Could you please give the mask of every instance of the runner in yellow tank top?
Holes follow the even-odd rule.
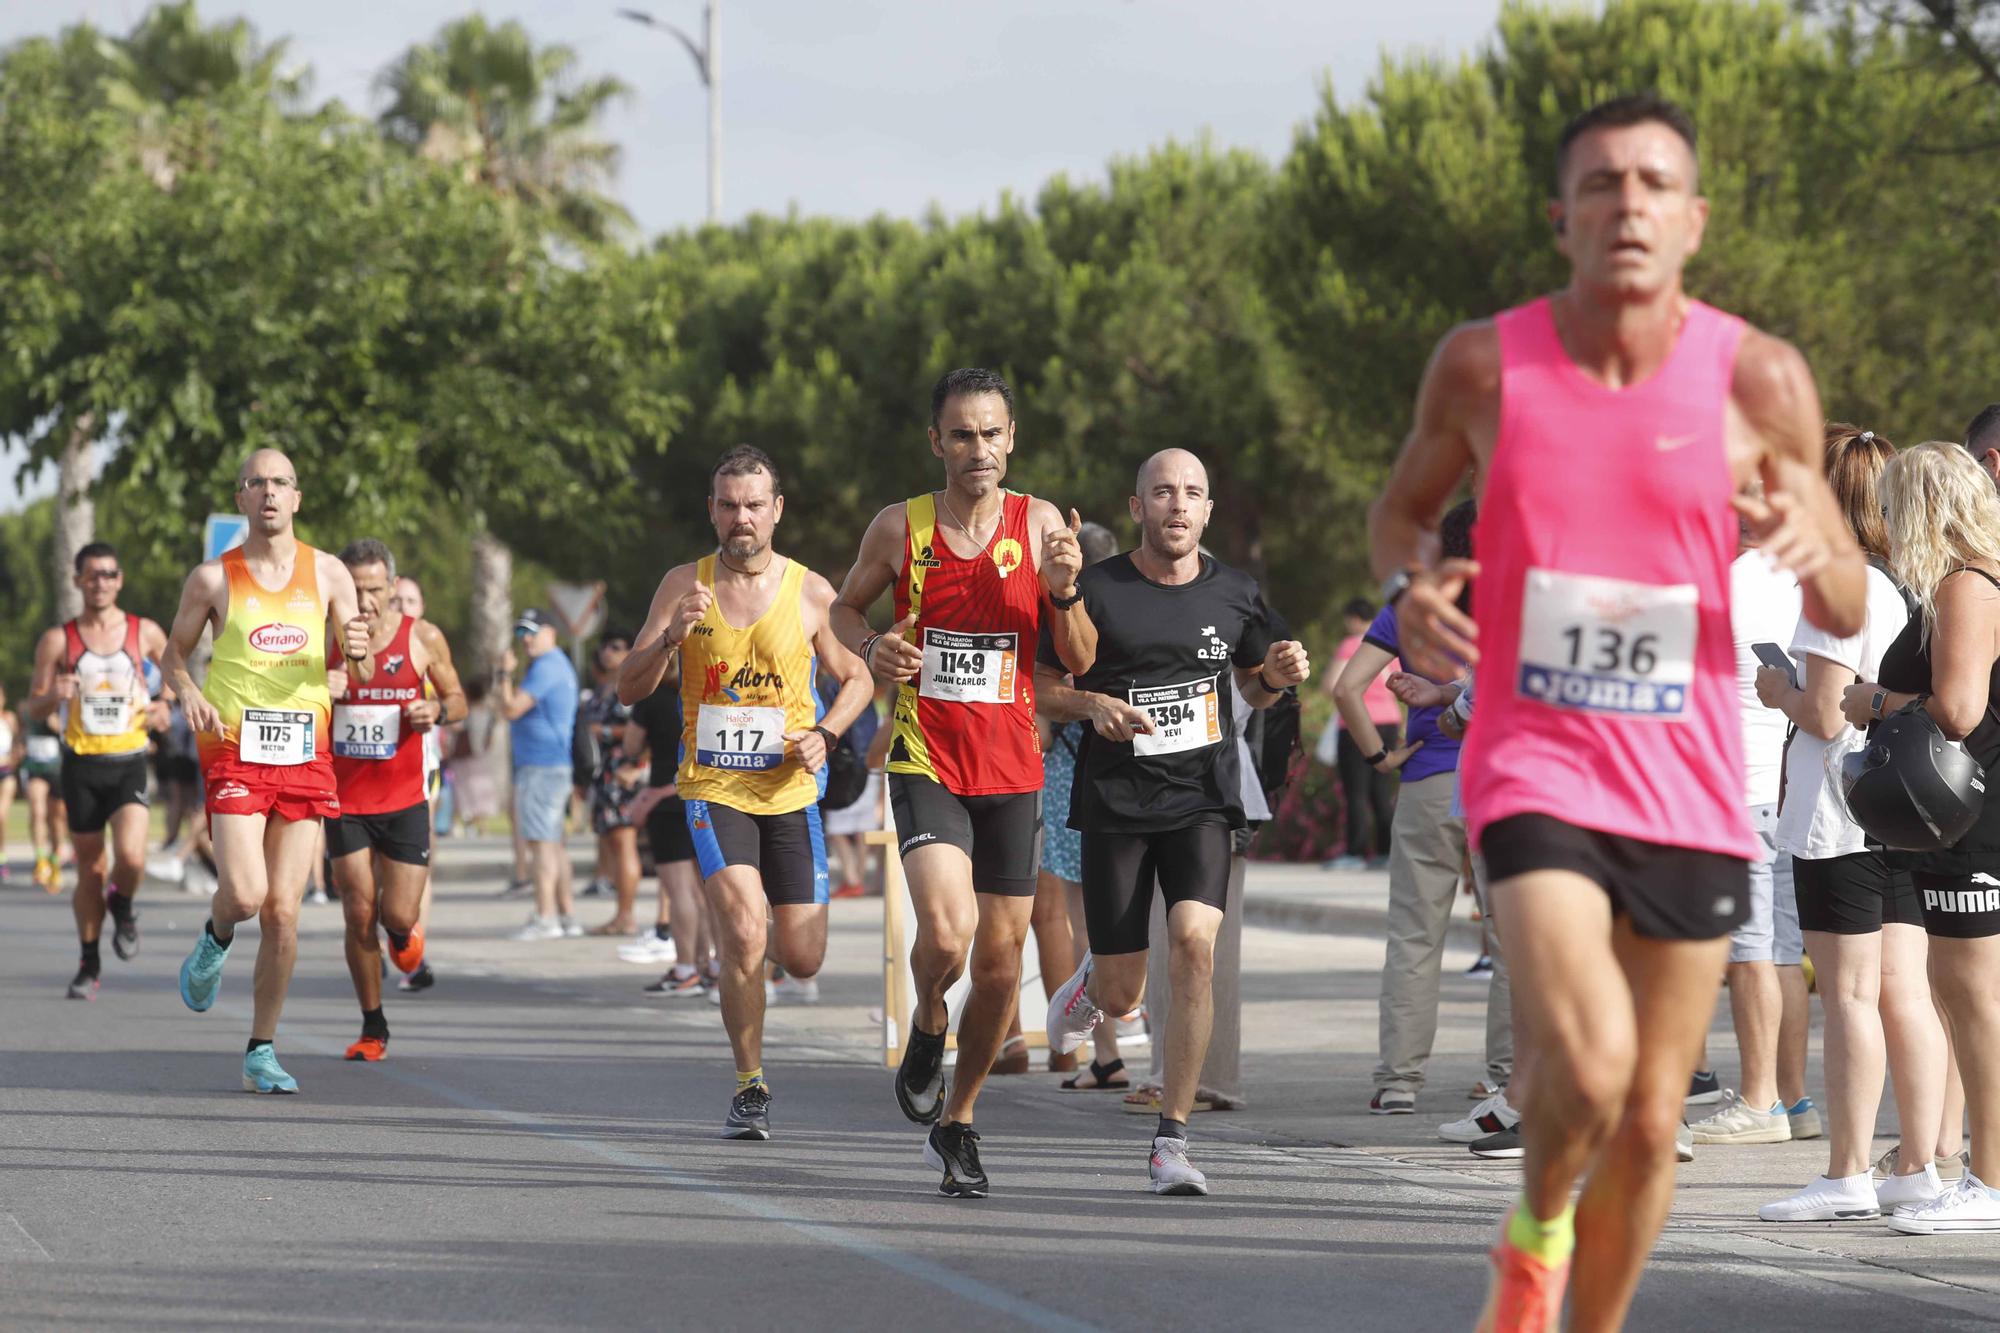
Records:
[[[151,704],[143,672],[147,661],[157,662],[165,646],[165,632],[153,621],[122,611],[116,603],[124,582],[115,548],[102,542],[87,545],[75,556],[75,580],[84,608],[74,620],[46,631],[37,644],[32,685],[22,710],[31,722],[48,722],[61,736],[60,788],[76,853],[77,881],[72,903],[81,951],[80,966],[67,991],[71,999],[91,999],[99,986],[101,929],[107,913],[114,923],[113,948],[120,959],[135,958],[139,945],[133,901],[142,879],[149,818],[147,799],[149,726],[166,727],[166,706]],[[103,863],[108,828],[111,862],[108,892]]]
[[[818,802],[828,750],[873,698],[868,669],[834,636],[827,613],[835,593],[829,581],[774,551],[770,540],[785,506],[773,460],[748,445],[726,452],[713,470],[709,513],[721,547],[718,553],[670,570],[659,586],[637,644],[620,668],[620,701],[633,705],[658,689],[674,654],[680,657],[684,721],[683,758],[677,782],[720,937],[722,1013],[736,1060],[737,1084],[723,1132],[729,1138],[768,1140],[770,1094],[761,1066],[766,954],[796,978],[811,979],[825,960],[828,874]],[[813,675],[821,662],[840,684],[839,696],[820,719]],[[767,918],[775,924],[775,941],[768,940]]]
[[[250,1092],[297,1092],[297,1083],[278,1064],[272,1045],[295,959],[297,918],[322,819],[339,813],[326,740],[331,705],[326,682],[327,647],[339,643],[352,681],[366,684],[375,674],[368,622],[359,615],[353,578],[337,558],[297,541],[292,523],[302,500],[294,467],[282,452],[265,449],[251,454],[239,472],[235,502],[251,522],[243,547],[197,567],[187,581],[166,650],[164,668],[201,750],[218,878],[210,919],[181,970],[181,998],[198,1013],[212,1007],[236,924],[257,915],[261,927],[250,1047],[244,1059],[242,1086]],[[213,632],[216,646],[206,694],[189,673],[189,660],[205,629]]]

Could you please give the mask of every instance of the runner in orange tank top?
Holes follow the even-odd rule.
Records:
[[[261,924],[251,1033],[241,1084],[253,1093],[297,1092],[298,1084],[279,1064],[272,1046],[296,955],[298,914],[322,819],[340,814],[328,749],[331,704],[327,684],[327,650],[344,652],[351,680],[365,685],[375,674],[369,623],[359,613],[353,580],[338,558],[298,542],[292,526],[302,499],[294,467],[283,453],[266,448],[250,455],[239,472],[235,503],[250,522],[244,546],[197,567],[187,580],[162,664],[199,742],[218,877],[209,919],[181,970],[181,998],[198,1013],[213,1006],[235,926],[255,915]],[[206,629],[216,642],[204,690],[190,674],[189,661]]]
[[[988,1191],[972,1128],[974,1103],[1012,1019],[1039,863],[1041,774],[1032,693],[1037,628],[1047,630],[1065,667],[1080,674],[1093,662],[1096,634],[1075,586],[1081,563],[1075,511],[1067,521],[1046,501],[1008,492],[1002,486],[1016,437],[1010,388],[992,371],[962,368],[945,375],[933,389],[929,443],[945,470],[944,489],[882,509],[868,529],[832,614],[840,639],[867,661],[877,680],[900,689],[888,781],[916,923],[911,965],[917,995],[894,1092],[905,1117],[932,1128],[924,1159],[942,1172],[941,1193],[982,1198]],[[958,1027],[959,1060],[947,1105],[941,1063],[948,1024],[945,993],[965,971],[970,952],[974,986]],[[871,634],[866,612],[893,586],[898,619],[887,634]]]
[[[364,538],[345,547],[339,558],[353,578],[361,616],[371,625],[370,646],[378,664],[374,679],[365,685],[353,683],[339,664],[329,679],[333,699],[332,756],[342,814],[326,824],[327,845],[346,923],[345,953],[362,1015],[362,1035],[345,1051],[348,1061],[385,1059],[390,1033],[382,1007],[382,951],[378,930],[388,936],[390,961],[407,976],[423,969],[425,936],[420,916],[430,873],[431,825],[426,780],[426,744],[439,725],[463,720],[468,706],[444,636],[435,625],[394,608],[395,559],[386,544]]]

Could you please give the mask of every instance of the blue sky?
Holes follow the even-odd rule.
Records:
[[[1466,53],[1490,34],[1500,0],[1233,0],[984,0],[720,0],[725,220],[790,209],[834,216],[919,215],[934,205],[954,215],[990,208],[1004,191],[1030,197],[1050,175],[1098,176],[1109,158],[1204,134],[1278,158],[1317,104],[1320,81],[1329,78],[1342,101],[1358,95],[1385,52]],[[604,126],[624,150],[616,191],[648,233],[698,223],[705,212],[705,104],[692,61],[671,37],[615,17],[624,2],[700,34],[699,0],[533,0],[483,6],[489,19],[519,18],[540,41],[569,43],[587,74],[616,74],[635,90]],[[313,97],[375,112],[374,76],[402,50],[475,7],[461,0],[208,0],[204,17],[247,16],[265,37],[289,36],[293,56],[314,69]],[[0,45],[84,19],[123,33],[149,7],[140,0],[0,0]],[[13,496],[13,460],[0,455],[0,508]]]

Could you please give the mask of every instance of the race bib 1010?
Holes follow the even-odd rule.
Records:
[[[1692,584],[1654,585],[1600,577],[1530,569],[1524,588],[1518,694],[1556,708],[1607,715],[1677,722],[1687,719],[1694,674],[1698,626],[1698,590]]]

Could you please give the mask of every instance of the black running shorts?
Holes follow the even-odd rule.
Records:
[[[344,814],[338,818],[324,821],[328,856],[336,859],[359,852],[372,851],[403,865],[428,866],[431,850],[430,808],[426,801],[400,811],[376,814]]]
[[[1030,898],[1036,893],[1041,854],[1042,816],[1041,791],[960,797],[933,779],[906,773],[889,773],[888,781],[895,826],[901,836],[899,851],[906,859],[915,849],[938,842],[957,847],[971,859],[975,892]]]
[[[128,804],[148,805],[148,760],[145,752],[130,755],[110,756],[86,756],[64,753],[59,776],[60,794],[66,806],[66,822],[71,834],[95,835],[103,832],[113,813]]]
[[[677,795],[662,799],[647,816],[646,833],[650,850],[656,866],[695,859],[694,845],[688,828],[683,801]]]
[[[1985,938],[2000,934],[2000,875],[1983,872],[1941,875],[1918,871],[1912,877],[1927,932],[1933,936],[1958,939]]]
[[[1699,941],[1725,937],[1748,919],[1750,907],[1749,862],[1741,858],[1648,842],[1581,828],[1543,814],[1522,814],[1498,821],[1486,827],[1480,843],[1489,885],[1541,870],[1572,871],[1594,881],[1609,894],[1615,914],[1628,917],[1636,934],[1650,939]]]
[[[748,814],[709,800],[685,801],[685,818],[704,882],[730,866],[747,866],[758,870],[767,900],[773,905],[825,904],[829,899],[829,881],[824,837],[818,805],[780,814]]]
[[[1820,859],[1792,858],[1800,929],[1842,935],[1878,933],[1885,924],[1924,926],[1924,917],[1910,872],[1891,867],[1880,852],[1865,851],[1842,856]]]
[[[1199,902],[1224,911],[1231,868],[1232,829],[1220,817],[1176,830],[1138,834],[1086,832],[1082,834],[1082,892],[1090,947],[1095,955],[1142,953],[1148,949],[1151,904],[1156,880],[1168,911],[1183,901]]]

